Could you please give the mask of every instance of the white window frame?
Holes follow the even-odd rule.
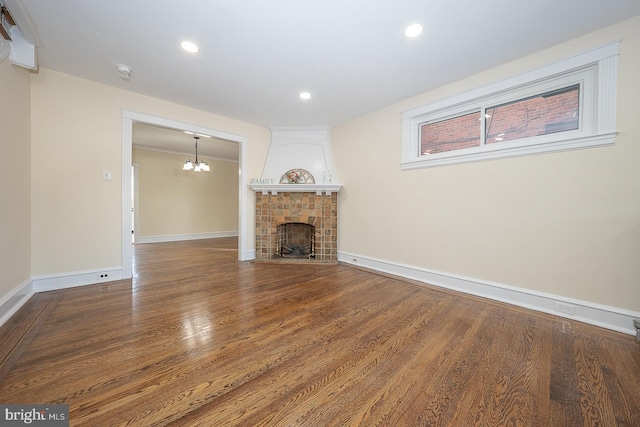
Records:
[[[616,134],[616,100],[618,41],[600,47],[520,75],[439,101],[402,112],[402,158],[401,169],[406,170],[444,165],[567,150],[614,145]],[[485,108],[570,86],[580,84],[579,129],[496,143],[485,144],[484,119],[479,124],[481,146],[421,156],[420,126],[479,111],[484,118]]]

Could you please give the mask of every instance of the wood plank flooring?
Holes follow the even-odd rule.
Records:
[[[552,316],[393,278],[344,265],[281,264],[238,262],[235,238],[134,246],[134,279],[37,294],[0,329],[0,404],[70,404],[71,426],[578,426],[640,426],[640,347],[633,337]]]

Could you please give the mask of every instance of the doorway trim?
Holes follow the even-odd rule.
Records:
[[[133,214],[133,224],[132,233],[133,237],[132,242],[137,244],[138,240],[137,235],[139,231],[139,222],[138,209],[139,203],[138,196],[139,198],[138,181],[138,163],[132,163],[132,170],[133,184],[132,189],[133,193],[133,197],[131,197],[133,205],[131,210]]]
[[[244,182],[243,175],[246,169],[247,137],[233,134],[218,130],[128,110],[122,110],[123,125],[122,130],[122,242],[122,256],[123,278],[132,278],[131,207],[131,185],[133,137],[132,133],[133,123],[137,122],[210,135],[215,138],[231,141],[239,144],[239,179],[238,183],[239,204],[238,227],[238,259],[242,261],[250,259],[247,250],[247,188],[242,183]]]

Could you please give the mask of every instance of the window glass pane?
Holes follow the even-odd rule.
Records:
[[[579,123],[579,85],[574,85],[562,89],[488,108],[485,111],[485,126],[486,144],[501,142],[578,129]]]
[[[421,125],[420,130],[421,145],[420,148],[420,155],[427,155],[479,146],[480,144],[480,111],[469,114],[428,124]]]

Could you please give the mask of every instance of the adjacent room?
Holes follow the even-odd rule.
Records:
[[[640,2],[627,0],[487,1],[362,0],[209,2],[0,0],[0,389],[0,425],[45,417],[70,426],[507,426],[640,426],[640,121],[635,118],[640,89]]]

